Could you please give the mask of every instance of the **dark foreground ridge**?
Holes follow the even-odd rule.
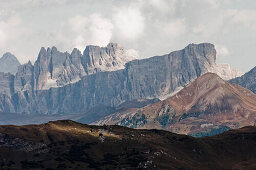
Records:
[[[45,124],[37,125],[15,126],[0,126],[0,169],[116,169],[124,168],[139,169],[205,169],[256,169],[256,127],[246,127],[236,130],[232,130],[216,136],[200,138],[194,138],[189,136],[176,134],[161,130],[139,130],[118,126],[95,126],[85,125],[72,121],[65,120],[61,121],[56,121]]]

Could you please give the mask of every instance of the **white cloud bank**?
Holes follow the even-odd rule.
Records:
[[[72,31],[74,33],[73,46],[76,47],[82,51],[84,50],[85,45],[89,45],[89,44],[93,45],[106,46],[110,41],[112,36],[113,24],[107,19],[103,17],[99,14],[93,14],[88,17],[84,17],[80,16],[79,15],[69,19],[68,23],[69,27]]]
[[[145,26],[144,21],[145,23],[145,20],[139,8],[134,6],[129,6],[127,7],[115,8],[113,15],[113,20],[115,27],[116,34],[122,39],[129,40],[134,40],[143,34]]]
[[[221,62],[226,62],[245,71],[249,70],[256,62],[254,49],[256,45],[256,1],[254,0],[148,0],[129,0],[131,1],[107,0],[97,1],[89,0],[0,0],[0,56],[7,51],[14,53],[23,63],[30,59],[35,60],[41,46],[55,46],[63,51],[67,50],[70,51],[76,46],[82,51],[86,45],[91,44],[103,46],[112,41],[119,43],[125,47],[135,49],[139,51],[140,56],[147,57],[164,54],[174,50],[183,48],[190,43],[208,42],[217,44],[218,57]],[[242,55],[243,61],[240,60]]]
[[[5,20],[0,21],[0,46],[2,47],[6,47],[7,44],[6,43],[11,40],[13,41],[17,38],[18,38],[21,33],[18,27],[21,23],[21,20],[19,16],[17,15],[13,16],[10,17]]]
[[[226,47],[222,45],[215,45],[216,50],[217,54],[217,57],[219,58],[228,57],[226,56],[230,55],[230,53],[227,47]]]

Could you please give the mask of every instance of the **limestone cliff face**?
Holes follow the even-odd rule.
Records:
[[[14,76],[12,74],[8,73],[0,72],[0,94],[2,94],[9,95],[9,96],[13,94],[14,91],[13,86],[14,88]]]
[[[76,48],[71,54],[58,52],[56,48],[46,49],[42,48],[39,54],[38,59],[32,68],[29,63],[20,67],[20,73],[16,75],[14,83],[15,89],[24,89],[14,91],[14,93],[8,97],[13,112],[37,114],[46,114],[75,113],[87,110],[97,105],[116,106],[125,101],[141,98],[158,98],[167,96],[175,91],[179,88],[184,86],[203,74],[209,71],[210,67],[215,64],[216,54],[214,45],[207,43],[201,44],[190,44],[185,49],[173,52],[169,54],[161,56],[157,56],[141,60],[135,60],[128,62],[123,67],[121,63],[126,61],[119,62],[122,57],[126,59],[127,52],[115,44],[110,44],[106,47],[102,48],[93,46],[86,47],[83,56]],[[44,88],[47,87],[54,87],[55,85],[59,88]],[[112,70],[119,68],[116,72]],[[27,90],[31,87],[31,90]]]
[[[129,61],[136,59],[136,54],[132,54],[130,50],[126,50],[115,43],[111,43],[106,46],[108,47],[91,46],[87,46],[83,54],[83,59],[84,68],[86,68],[86,70],[87,74],[91,74],[95,73],[99,71],[114,71],[120,69],[124,69],[125,64]]]
[[[33,90],[34,86],[34,68],[31,62],[29,60],[29,62],[18,67],[18,71],[15,77],[14,82],[14,87],[16,92],[18,91],[22,91]]]

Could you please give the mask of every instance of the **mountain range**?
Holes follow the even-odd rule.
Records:
[[[191,44],[181,50],[175,51],[168,54],[144,59],[140,59],[134,50],[127,50],[115,43],[111,43],[104,47],[87,45],[82,55],[78,49],[74,49],[71,54],[58,51],[56,47],[48,48],[41,48],[37,59],[34,64],[30,62],[19,66],[16,75],[6,71],[0,73],[0,109],[1,115],[9,115],[1,119],[0,123],[8,122],[21,125],[28,123],[42,123],[50,120],[65,119],[66,118],[84,123],[119,125],[135,128],[164,129],[169,131],[198,137],[203,136],[209,136],[233,129],[255,124],[255,94],[241,86],[248,88],[245,76],[252,77],[250,72],[241,77],[242,73],[226,64],[216,64],[216,51],[214,45],[209,43]],[[10,55],[5,55],[1,61],[5,61]],[[11,58],[16,57],[11,54]],[[15,117],[19,118],[19,123]]]
[[[0,111],[28,114],[61,114],[85,112],[90,109],[99,105],[115,107],[123,102],[141,98],[157,98],[164,99],[178,91],[198,77],[207,72],[216,70],[217,64],[215,63],[216,57],[216,51],[213,45],[208,43],[196,44],[190,44],[185,49],[173,52],[167,55],[159,56],[138,60],[133,60],[136,58],[130,50],[126,50],[118,45],[111,42],[107,47],[87,46],[82,55],[79,50],[74,49],[71,54],[59,52],[56,47],[46,49],[42,48],[34,65],[30,62],[19,67],[16,76],[4,72],[0,82],[2,85],[0,100]]]

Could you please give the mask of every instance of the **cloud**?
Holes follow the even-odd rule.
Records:
[[[194,33],[201,33],[205,31],[206,29],[205,25],[203,24],[198,24],[200,25],[195,25],[192,30],[193,30]]]
[[[113,17],[114,24],[116,33],[119,38],[128,40],[134,40],[141,36],[143,34],[145,27],[145,19],[140,10],[139,7],[131,6],[127,6],[129,7],[122,7],[114,10]]]
[[[113,24],[107,19],[103,17],[99,14],[93,14],[88,17],[80,16],[79,15],[69,19],[68,24],[69,22],[69,27],[74,35],[73,40],[73,46],[79,48],[80,50],[84,50],[85,45],[90,45],[88,44],[94,45],[105,46],[110,42],[112,35],[113,28]]]
[[[20,38],[19,37],[22,33],[23,29],[19,27],[21,23],[21,17],[20,19],[19,15],[13,15],[15,16],[11,16],[6,19],[1,19],[0,17],[0,46],[1,48],[6,47],[7,43],[10,43],[11,41],[15,41],[16,38]]]
[[[232,10],[227,10],[227,14],[230,18],[231,23],[236,24],[240,24],[247,27],[251,28],[256,29],[256,10],[249,10],[251,9],[244,10],[230,9]]]
[[[255,19],[256,17],[255,0],[165,0],[132,0],[128,1],[112,0],[104,0],[100,1],[86,0],[0,0],[0,44],[0,55],[7,51],[14,53],[21,60],[25,62],[29,59],[35,60],[41,46],[55,46],[62,51],[71,51],[75,46],[82,50],[86,45],[91,44],[104,46],[111,41],[116,42],[127,48],[132,48],[138,50],[140,56],[147,57],[164,54],[176,49],[180,49],[190,43],[209,42],[215,44],[220,44],[218,48],[218,56],[228,56],[232,50],[232,60],[228,57],[220,57],[222,62],[232,62],[234,66],[242,68],[248,67],[255,63],[249,61],[256,61],[253,57],[256,37],[256,24]],[[246,57],[247,64],[241,65],[240,56]]]
[[[173,38],[178,37],[185,33],[186,28],[185,21],[184,19],[177,19],[168,23],[163,23],[162,28],[159,28],[159,30],[163,30],[163,33],[166,35],[164,36],[168,36],[168,38]]]
[[[146,3],[149,3],[153,8],[157,9],[160,13],[165,13],[163,14],[170,13],[174,13],[176,9],[175,9],[177,1],[178,0],[149,0],[149,1],[147,0]]]
[[[0,29],[0,46],[3,47],[4,47],[6,39],[6,35],[2,29]],[[1,27],[1,22],[0,25]]]
[[[220,58],[227,57],[230,53],[227,47],[226,47],[222,45],[215,45],[216,50],[217,54],[217,57]]]
[[[181,2],[184,8],[184,6],[197,6],[197,8],[194,8],[192,9],[203,10],[203,7],[210,8],[208,7],[213,8],[218,8],[223,0],[192,0],[194,1],[188,0],[180,0],[183,2]]]

